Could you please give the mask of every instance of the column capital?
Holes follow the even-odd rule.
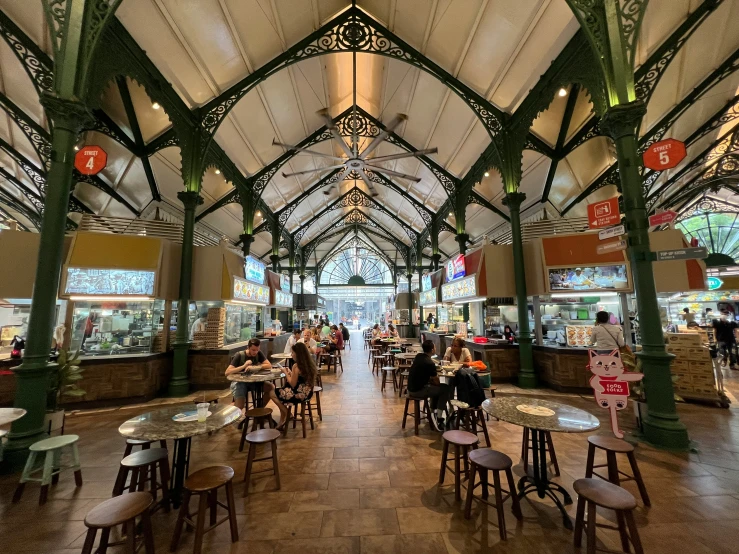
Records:
[[[247,233],[243,233],[245,234],[238,235],[242,243],[242,249],[245,257],[249,255],[250,251],[251,244],[252,244],[255,238],[253,234]]]
[[[526,198],[526,194],[521,192],[511,192],[507,193],[502,202],[507,207],[512,211],[514,210],[518,211]]]
[[[455,239],[459,245],[460,253],[464,254],[466,251],[466,246],[469,239],[469,234],[465,233],[458,233],[455,237]]]
[[[441,258],[442,257],[440,253],[435,253],[430,257],[435,261],[439,261]]]
[[[636,134],[637,128],[643,117],[646,113],[646,106],[642,101],[638,100],[625,104],[617,105],[609,108],[601,119],[600,126],[603,131],[611,138],[615,141],[625,136]]]
[[[41,93],[40,101],[49,114],[55,126],[69,131],[76,134],[80,132],[83,128],[93,126],[95,119],[91,111],[86,105],[79,101],[60,98],[58,96],[47,93]]]
[[[186,211],[190,210],[194,211],[198,205],[202,204],[203,200],[199,193],[194,191],[181,191],[177,193],[177,198],[182,202],[184,206]]]

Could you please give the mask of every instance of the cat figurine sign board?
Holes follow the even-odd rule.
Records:
[[[609,410],[612,431],[617,438],[621,439],[624,435],[618,428],[617,411],[626,408],[629,394],[628,381],[639,381],[643,379],[643,373],[626,372],[621,359],[619,350],[615,349],[609,353],[600,353],[595,350],[589,350],[589,368],[593,375],[590,380],[590,385],[594,390],[596,402],[600,406]]]

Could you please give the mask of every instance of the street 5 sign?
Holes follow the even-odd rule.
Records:
[[[686,156],[686,148],[684,143],[675,139],[667,139],[653,144],[643,153],[643,160],[644,166],[650,169],[658,171],[666,170],[676,167]]]
[[[590,204],[588,206],[588,218],[589,228],[593,229],[605,227],[620,223],[621,217],[618,205],[618,197],[614,197],[607,200]]]

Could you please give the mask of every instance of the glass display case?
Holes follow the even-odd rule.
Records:
[[[560,296],[556,295],[535,297],[534,308],[534,315],[538,311],[538,318],[530,319],[530,324],[540,330],[540,344],[552,346],[588,347],[595,322],[596,312],[605,311],[610,314],[610,323],[622,325],[623,317],[620,300],[617,293],[596,293],[591,296]]]
[[[73,307],[71,341],[70,347],[73,352],[80,348],[81,354],[86,356],[139,354],[152,352],[153,339],[164,327],[164,300],[151,300],[149,301],[76,301]]]

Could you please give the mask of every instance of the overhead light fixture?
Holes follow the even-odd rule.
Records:
[[[449,217],[453,217],[453,212],[449,212]]]
[[[80,145],[76,144],[74,147],[74,151],[79,151],[80,149]]]
[[[155,110],[161,109],[159,108],[161,107],[157,102],[153,102],[155,103],[152,103],[152,108]]]
[[[220,169],[215,169],[215,174],[218,175],[221,173]]]
[[[256,214],[257,217],[261,217],[262,215],[261,211],[257,211]]]
[[[490,172],[486,171],[485,170],[484,177],[489,177],[489,173]]]
[[[564,88],[560,88],[558,95],[561,97],[563,97],[567,95],[567,90]]]

